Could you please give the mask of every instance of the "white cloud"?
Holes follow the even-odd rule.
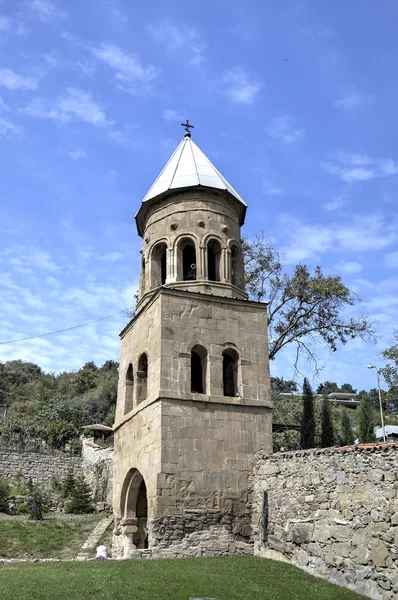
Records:
[[[45,119],[52,119],[64,122],[72,120],[81,120],[95,126],[103,126],[111,124],[113,121],[108,120],[104,109],[92,98],[91,94],[80,89],[71,87],[67,89],[66,94],[58,100],[53,108],[49,108],[41,99],[34,100],[24,108],[22,112],[28,116]]]
[[[262,189],[264,194],[272,196],[281,195],[285,194],[284,193],[284,189],[273,184],[273,183],[266,179],[265,178],[262,182]]]
[[[21,133],[23,130],[23,128],[16,124],[2,117],[0,117],[0,136],[8,137]]]
[[[162,111],[162,116],[164,120],[169,121],[174,121],[179,120],[183,118],[179,112],[173,109],[166,109]]]
[[[68,18],[68,12],[64,10],[58,8],[55,3],[50,0],[30,0],[24,4],[30,10],[31,14],[35,15],[40,21],[47,23],[52,23],[62,21]]]
[[[8,17],[0,15],[0,31],[5,31],[10,29],[11,27],[11,19]]]
[[[32,90],[37,89],[39,80],[38,77],[21,75],[17,73],[11,69],[4,67],[0,67],[0,85],[1,85],[12,91],[19,90]]]
[[[326,161],[320,164],[325,170],[340,177],[344,181],[348,183],[359,181],[365,181],[380,177],[392,176],[398,173],[398,165],[392,158],[372,158],[365,154],[351,153],[337,153],[334,161]]]
[[[77,147],[72,149],[71,149],[67,152],[68,156],[74,160],[78,160],[84,158],[85,158],[89,155],[86,152],[81,149]]]
[[[325,203],[322,207],[324,209],[328,211],[334,211],[339,209],[342,208],[347,205],[347,202],[343,196],[339,196],[329,202]]]
[[[225,73],[222,79],[223,83],[225,86],[224,90],[226,94],[234,103],[241,104],[252,104],[255,100],[257,95],[261,88],[261,87],[257,80],[242,66],[236,66]]]
[[[149,24],[148,29],[151,36],[157,41],[166,45],[169,51],[183,51],[184,55],[189,55],[191,63],[198,65],[203,61],[206,45],[201,36],[197,30],[182,23],[171,19],[165,19]]]
[[[362,266],[360,263],[353,261],[342,261],[337,264],[334,267],[335,270],[341,273],[348,274],[356,274],[361,272],[362,270]]]
[[[397,251],[389,253],[384,256],[384,261],[387,267],[394,268],[398,268],[398,251]]]
[[[40,249],[32,245],[21,246],[23,245],[17,245],[0,253],[0,257],[3,257],[6,263],[13,265],[36,268],[52,272],[53,271],[58,271],[60,268],[53,260],[49,252]]]
[[[122,9],[118,1],[116,0],[108,0],[106,3],[106,9],[108,13],[114,21],[122,23],[127,23],[129,19],[126,13]]]
[[[112,263],[117,261],[123,258],[123,254],[122,254],[118,252],[111,252],[99,257],[101,261]]]
[[[351,87],[342,91],[340,98],[336,100],[333,104],[336,108],[340,108],[347,111],[354,110],[360,108],[369,102],[370,98],[368,94],[361,93]]]
[[[106,64],[115,71],[116,86],[125,91],[132,92],[136,91],[135,84],[148,84],[158,77],[160,70],[153,65],[143,66],[136,57],[123,51],[120,47],[115,44],[103,44],[99,47],[92,49],[95,56]]]
[[[270,137],[279,141],[285,144],[289,144],[299,140],[304,136],[304,132],[301,128],[294,127],[293,123],[293,119],[289,116],[281,116],[274,119],[269,125],[267,129],[267,133]]]

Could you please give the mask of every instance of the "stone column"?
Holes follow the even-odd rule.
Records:
[[[207,279],[207,263],[206,259],[207,257],[206,246],[201,244],[200,246],[199,244],[199,252],[197,258],[197,269],[196,276],[197,280],[202,280]]]
[[[210,371],[209,384],[210,387],[208,392],[210,395],[221,396],[223,395],[223,373],[222,368],[223,360],[222,356],[214,355],[209,355],[208,359],[209,371]]]

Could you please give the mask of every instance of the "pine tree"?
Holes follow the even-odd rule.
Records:
[[[44,505],[42,493],[38,486],[34,486],[32,491],[27,501],[27,510],[29,519],[34,520],[43,520],[43,503]]]
[[[374,427],[373,412],[371,404],[368,396],[363,396],[360,402],[358,409],[358,421],[359,439],[360,443],[366,443],[375,441],[374,431]]]
[[[333,426],[329,401],[324,397],[322,404],[321,417],[321,447],[325,448],[330,447],[334,445],[334,433]]]
[[[70,499],[66,506],[66,512],[73,514],[85,514],[94,512],[94,507],[92,503],[90,487],[82,476],[80,476],[75,479],[75,484],[73,489],[70,495]]]
[[[0,476],[0,512],[4,512],[7,513],[8,511],[8,504],[10,493],[10,487],[7,478],[4,476]]]
[[[314,404],[313,393],[308,381],[305,377],[303,384],[303,408],[300,429],[300,444],[303,449],[313,448],[315,444],[315,427]]]
[[[69,471],[69,472],[63,481],[61,491],[62,491],[62,495],[66,500],[70,497],[72,493],[76,483],[75,478],[72,471]]]
[[[354,441],[354,435],[352,429],[351,422],[346,408],[344,408],[341,414],[341,444],[344,446],[348,445],[352,445]]]

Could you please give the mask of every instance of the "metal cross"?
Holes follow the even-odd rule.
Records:
[[[189,121],[187,118],[186,123],[181,123],[181,126],[185,127],[185,132],[186,130],[185,136],[191,136],[190,132],[190,128],[194,128],[194,126],[190,124],[189,125]]]

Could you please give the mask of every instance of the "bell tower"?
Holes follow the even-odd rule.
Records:
[[[114,506],[118,544],[125,558],[145,548],[155,556],[214,555],[251,551],[249,479],[255,453],[261,449],[272,451],[272,414],[268,358],[266,304],[248,301],[245,291],[240,228],[244,222],[246,204],[192,140],[187,121],[185,136],[144,198],[136,216],[138,233],[143,239],[141,273],[136,314],[121,333],[121,351],[117,407],[114,427],[115,442]],[[209,537],[215,541],[209,550]]]

